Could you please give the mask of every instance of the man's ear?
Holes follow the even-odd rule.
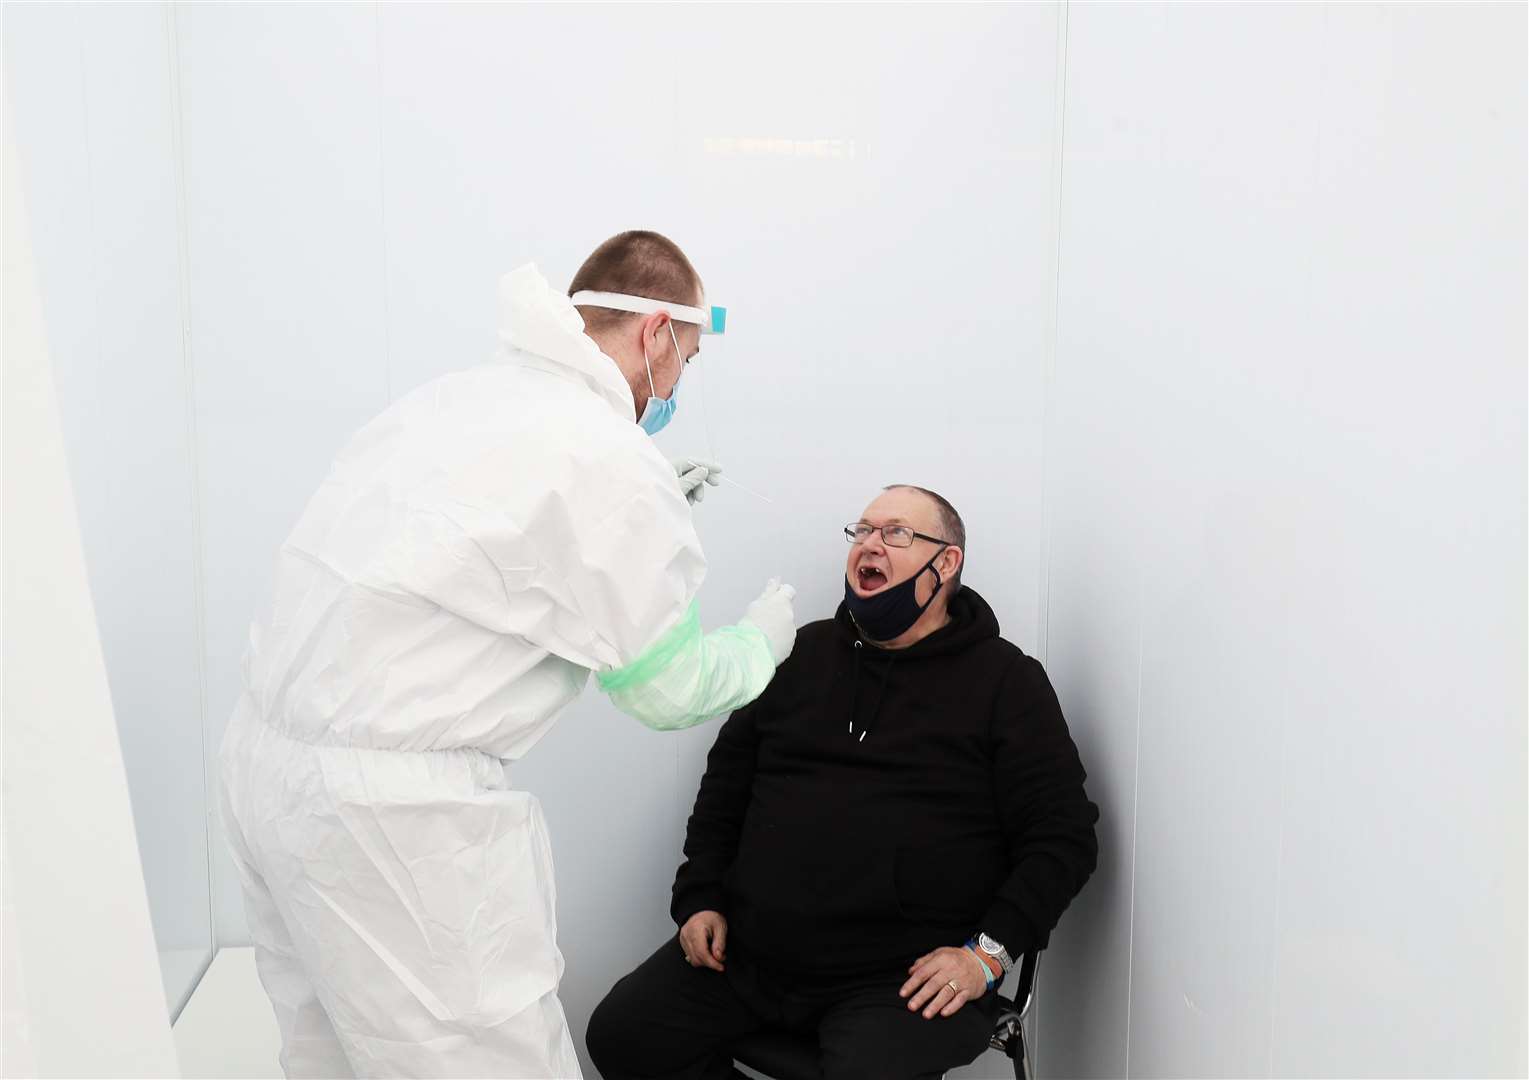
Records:
[[[945,581],[949,581],[961,567],[964,562],[964,551],[958,547],[946,547],[941,555],[940,562],[941,575]]]
[[[662,342],[667,340],[667,334],[666,327],[670,320],[666,313],[659,312],[649,315],[640,323],[641,345],[647,348],[650,354],[657,349]]]

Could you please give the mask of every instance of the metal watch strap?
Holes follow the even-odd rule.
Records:
[[[979,932],[977,939],[979,947],[983,952],[997,960],[1005,974],[1009,973],[1014,967],[1013,959],[1004,946],[984,932]]]

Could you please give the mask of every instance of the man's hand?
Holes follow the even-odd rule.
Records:
[[[909,1011],[922,1011],[925,1019],[932,1019],[937,1015],[948,1017],[958,1012],[967,1002],[980,998],[986,993],[987,983],[984,962],[969,948],[944,947],[926,955],[910,966],[910,977],[900,991],[902,997],[909,1000]]]
[[[719,972],[724,971],[725,950],[728,927],[726,918],[716,911],[701,911],[692,916],[681,929],[679,936],[681,947],[688,962],[694,967],[707,967]]]

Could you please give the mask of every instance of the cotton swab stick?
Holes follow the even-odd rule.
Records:
[[[719,479],[724,482],[730,484],[759,499],[769,504],[773,505],[773,500],[734,480],[730,477],[726,475],[719,475]],[[687,460],[692,467],[696,467],[701,466],[699,462],[692,458],[687,458]]]
[[[741,484],[725,475],[719,477],[723,482],[728,483],[761,500],[769,504],[773,505],[773,500]]]

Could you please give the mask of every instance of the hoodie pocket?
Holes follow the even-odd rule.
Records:
[[[727,888],[739,904],[782,931],[789,926],[810,927],[897,916],[898,907],[892,872],[894,859],[890,848],[867,845],[861,839],[828,835],[821,827],[797,826],[746,826],[736,859],[726,878]]]
[[[900,847],[896,854],[894,878],[898,903],[903,917],[911,922],[922,924],[976,926],[991,903],[1006,871],[991,845],[978,842],[957,842],[944,844]]]

